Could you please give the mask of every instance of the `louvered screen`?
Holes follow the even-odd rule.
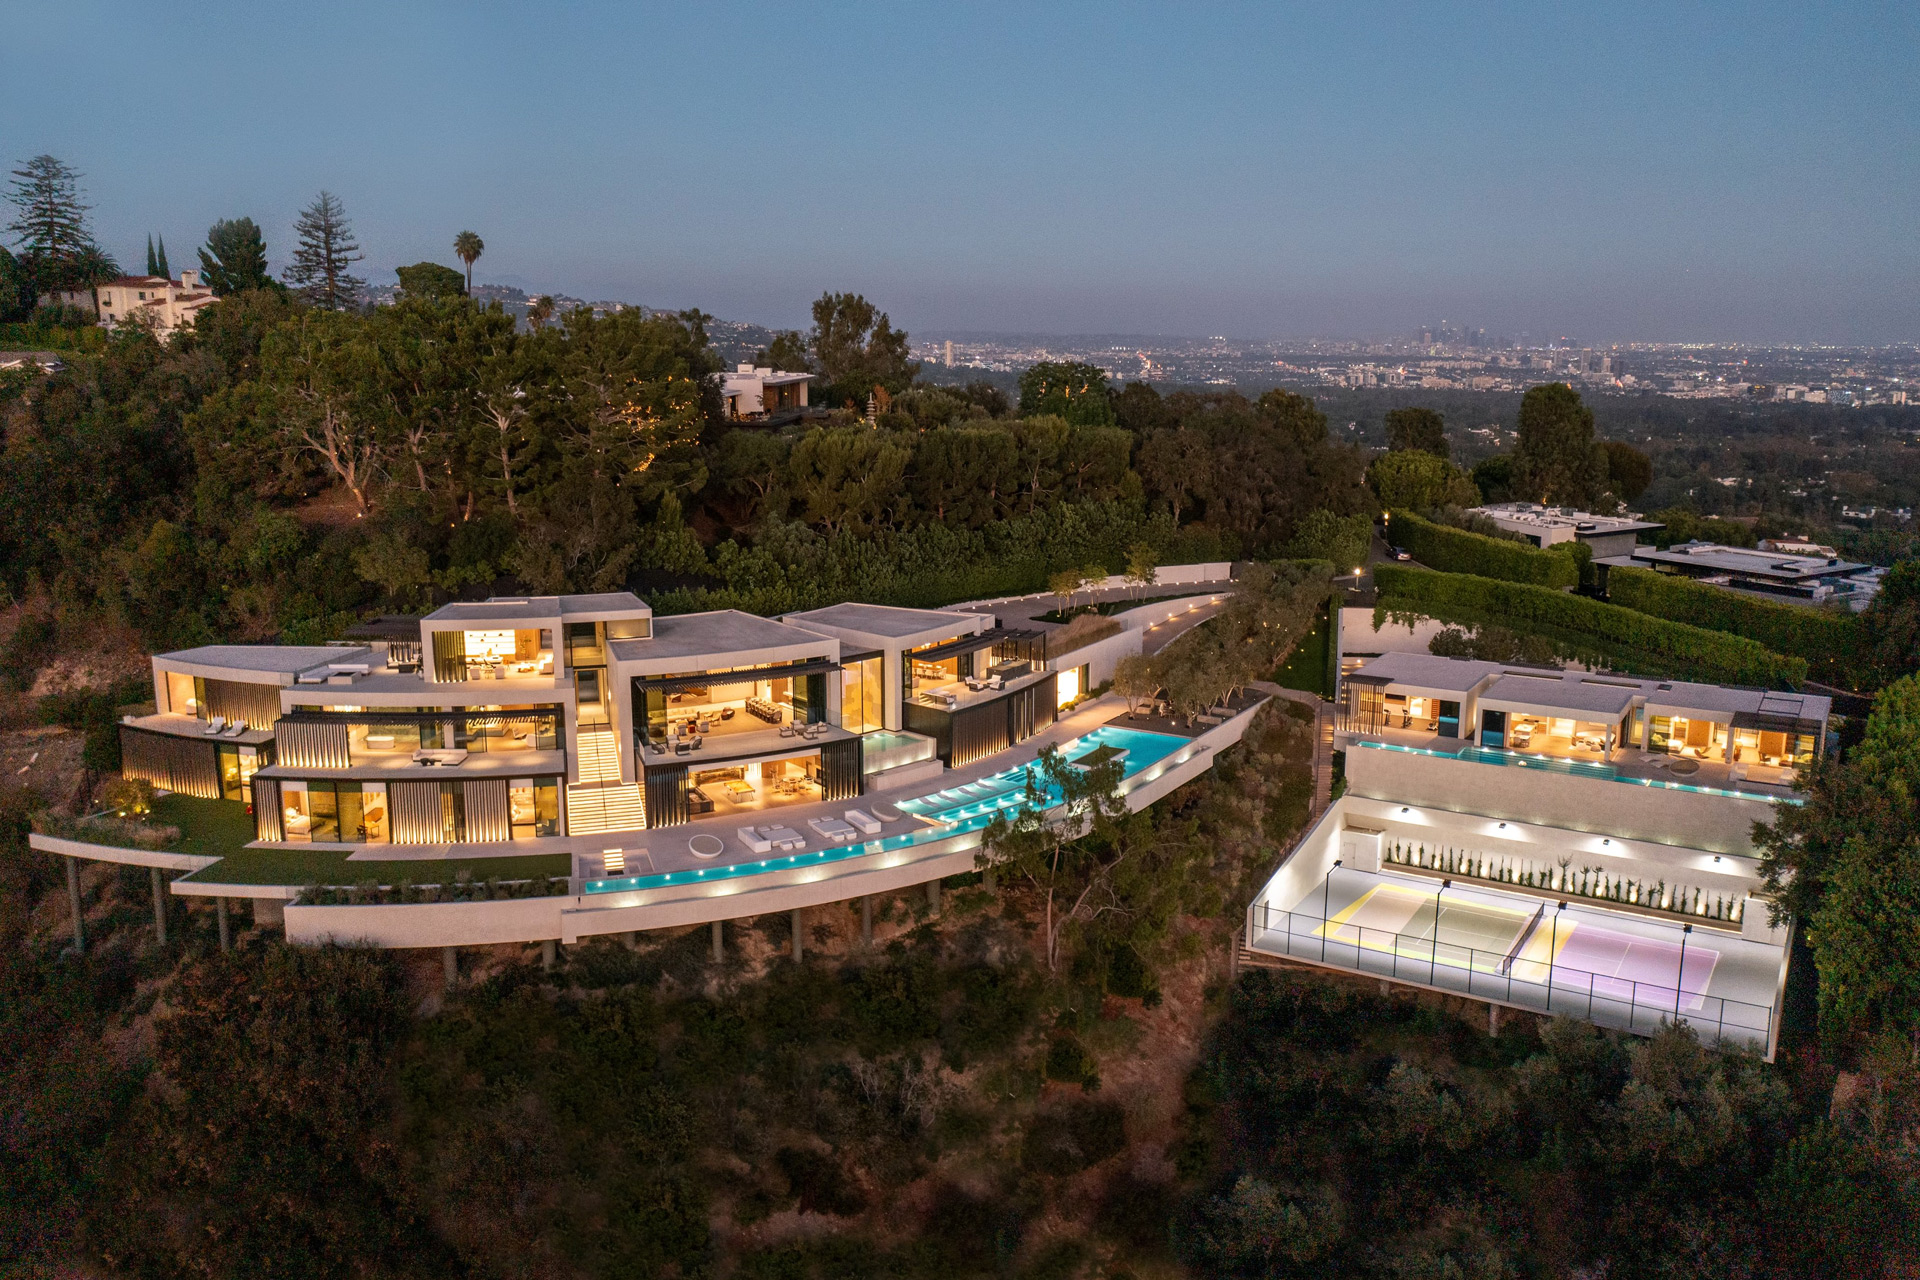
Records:
[[[392,821],[392,842],[413,844],[440,843],[445,839],[443,823],[440,784],[436,782],[394,782],[388,784]]]
[[[274,728],[279,760],[282,764],[304,768],[347,768],[350,764],[347,723],[343,721],[309,721],[286,719],[276,723]]]
[[[123,725],[121,731],[123,777],[148,781],[157,788],[206,799],[219,799],[221,792],[216,743],[209,741],[152,732]]]
[[[285,839],[283,825],[280,783],[278,779],[256,777],[252,781],[257,839],[267,841],[281,841]]]
[[[205,709],[209,717],[223,717],[230,723],[243,723],[250,729],[264,730],[271,728],[282,713],[278,686],[212,679],[204,680]]]
[[[507,779],[470,779],[464,781],[465,839],[469,841],[505,841],[511,839]]]

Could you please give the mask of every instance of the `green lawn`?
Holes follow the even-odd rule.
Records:
[[[1331,642],[1331,625],[1327,613],[1323,611],[1314,629],[1302,639],[1275,677],[1274,682],[1285,688],[1314,692],[1323,697],[1332,697],[1332,691],[1328,686],[1327,673],[1329,662],[1328,648]]]
[[[183,835],[171,848],[182,852],[202,856],[226,856],[241,849],[255,837],[254,821],[241,801],[199,799],[175,793],[154,800],[152,820],[156,824],[177,826]]]
[[[1092,612],[1104,616],[1112,616],[1153,603],[1213,594],[1220,589],[1218,584],[1196,584],[1189,588],[1175,592],[1102,602],[1091,605],[1082,604],[1069,610],[1056,610],[1037,616],[1037,620],[1053,623],[1067,623],[1075,617]]]
[[[517,880],[571,875],[571,857],[566,854],[395,861],[373,860],[349,861],[349,851],[277,848],[242,850],[189,877],[200,883],[303,886],[309,884],[350,885],[372,880],[384,885],[455,883],[464,872],[470,880]]]

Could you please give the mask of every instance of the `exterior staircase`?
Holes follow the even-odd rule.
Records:
[[[605,728],[582,728],[574,740],[581,781],[567,786],[568,834],[577,835],[635,831],[645,828],[644,801],[638,784],[620,784],[617,751],[612,730]]]

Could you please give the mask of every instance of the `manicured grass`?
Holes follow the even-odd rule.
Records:
[[[1094,612],[1101,616],[1112,616],[1149,604],[1210,594],[1209,584],[1196,584],[1191,587],[1177,592],[1101,602],[1093,605],[1080,605],[1068,610],[1056,610],[1037,616],[1037,620],[1053,623],[1067,623],[1075,617]]]
[[[446,884],[456,882],[464,874],[473,881],[531,879],[571,874],[571,857],[566,854],[394,861],[349,859],[350,850],[242,849],[213,866],[193,874],[193,881],[208,883],[303,886],[308,884],[351,885],[371,880],[387,886],[406,881],[415,884]]]
[[[241,801],[199,799],[175,793],[155,799],[151,820],[156,824],[177,826],[183,835],[171,848],[181,852],[202,856],[226,856],[240,850],[255,837],[254,821]]]
[[[1324,610],[1313,630],[1301,640],[1274,678],[1274,682],[1285,688],[1311,692],[1330,698],[1333,692],[1328,686],[1327,676],[1329,661],[1328,649],[1331,642],[1331,622]]]

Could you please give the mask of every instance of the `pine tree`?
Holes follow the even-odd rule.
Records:
[[[366,282],[348,273],[351,265],[365,258],[355,241],[341,201],[325,190],[302,212],[295,225],[298,241],[291,264],[283,275],[313,305],[336,311],[356,305]]]
[[[5,229],[14,235],[33,294],[83,289],[119,273],[114,261],[94,244],[85,218],[89,206],[79,200],[79,173],[52,155],[42,153],[11,172],[14,179],[8,196],[18,215]]]
[[[250,218],[217,221],[210,227],[206,245],[198,251],[203,280],[217,296],[227,296],[244,290],[276,287],[270,277],[264,240],[259,228]]]

